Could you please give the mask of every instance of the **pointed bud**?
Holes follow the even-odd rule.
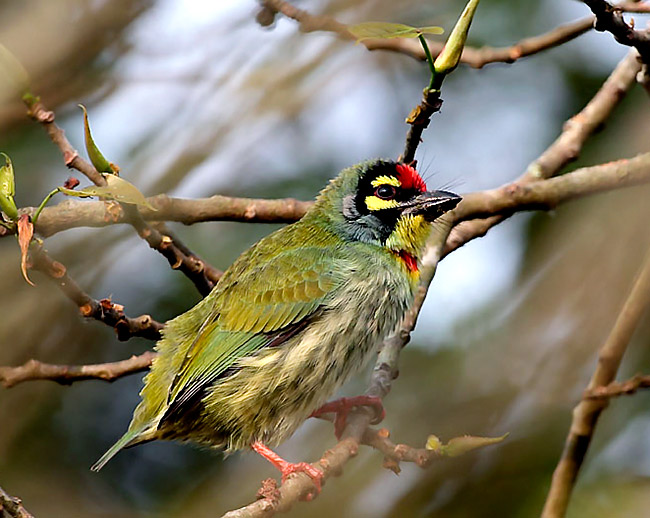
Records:
[[[15,194],[15,184],[13,167],[10,159],[5,153],[0,153],[5,159],[5,165],[0,168],[0,209],[13,221],[17,220],[18,214],[17,209],[13,198]]]
[[[89,124],[88,114],[85,106],[79,104],[78,106],[83,110],[84,116],[84,131],[86,151],[91,162],[97,170],[101,173],[118,174],[119,168],[115,165],[109,162],[103,155],[95,143],[92,136]]]
[[[456,68],[460,60],[470,26],[475,12],[480,0],[469,0],[463,12],[459,18],[446,43],[443,49],[434,62],[434,67],[437,74],[448,74]]]

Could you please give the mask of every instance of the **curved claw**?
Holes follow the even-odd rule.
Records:
[[[281,472],[283,484],[292,473],[306,473],[312,480],[316,489],[315,494],[318,495],[321,490],[324,473],[317,468],[306,462],[295,463],[291,463],[285,460],[276,453],[259,441],[256,441],[251,444],[251,448],[275,466]]]
[[[334,425],[336,438],[340,439],[346,425],[347,415],[352,408],[359,406],[369,406],[374,408],[376,414],[370,424],[379,424],[385,417],[385,410],[381,398],[374,396],[359,396],[347,398],[342,398],[326,403],[311,414],[311,417],[318,417],[327,413],[336,413]]]
[[[287,463],[285,467],[281,471],[283,484],[288,476],[294,473],[305,473],[311,478],[315,486],[317,495],[321,492],[323,476],[323,472],[310,464],[305,462],[298,463]]]

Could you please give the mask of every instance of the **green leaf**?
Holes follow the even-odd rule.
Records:
[[[490,437],[464,436],[451,439],[446,445],[441,442],[439,438],[434,435],[428,437],[425,448],[436,452],[443,456],[454,457],[459,456],[473,450],[502,442],[509,434],[507,433],[499,437]]]
[[[84,126],[85,144],[87,153],[91,162],[98,171],[102,173],[116,174],[120,171],[115,165],[111,163],[105,158],[96,145],[93,139],[90,128],[86,107],[80,104],[78,106],[84,111]]]
[[[373,38],[380,39],[403,38],[416,38],[422,34],[440,34],[444,31],[441,27],[431,26],[417,28],[402,24],[385,22],[366,22],[353,25],[347,27],[348,31],[356,38],[356,42],[358,43],[364,40]]]
[[[10,219],[15,221],[18,216],[17,209],[13,197],[15,194],[15,184],[13,167],[10,158],[4,153],[0,153],[5,159],[5,165],[0,168],[0,208]]]
[[[467,37],[468,32],[475,12],[480,0],[469,0],[450,35],[442,51],[435,60],[434,65],[436,73],[441,74],[447,74],[454,70],[458,65]]]
[[[61,187],[58,189],[66,195],[84,198],[91,197],[97,197],[103,199],[114,200],[118,202],[132,204],[142,206],[154,211],[158,210],[150,204],[139,190],[131,183],[120,177],[113,174],[103,173],[102,175],[107,182],[107,186],[91,186],[78,190],[74,190]]]

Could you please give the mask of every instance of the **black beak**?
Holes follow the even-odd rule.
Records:
[[[402,214],[423,215],[427,221],[431,222],[445,213],[455,208],[462,198],[458,195],[451,192],[439,190],[440,191],[428,191],[423,193],[403,204],[404,209]]]

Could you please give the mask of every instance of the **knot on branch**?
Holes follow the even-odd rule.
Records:
[[[40,102],[35,102],[29,109],[27,113],[31,118],[37,122],[42,123],[50,123],[54,122],[55,118],[54,112],[46,109]]]

